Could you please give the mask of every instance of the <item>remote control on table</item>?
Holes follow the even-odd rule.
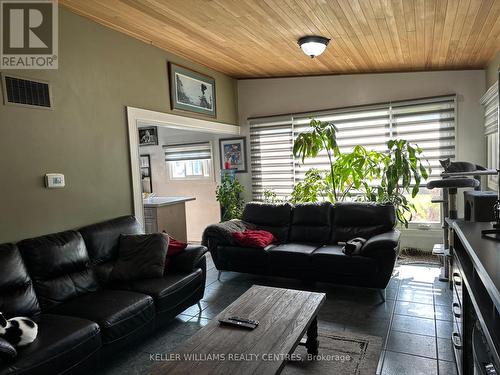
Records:
[[[237,316],[233,316],[228,319],[244,323],[246,323],[254,325],[258,325],[260,321],[248,319],[239,317]]]
[[[255,329],[258,325],[259,322],[257,321],[242,318],[234,317],[229,317],[231,318],[227,318],[219,320],[219,321],[221,325],[226,325],[243,328],[248,329]]]

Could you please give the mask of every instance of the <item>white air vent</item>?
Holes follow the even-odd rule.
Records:
[[[40,108],[52,108],[51,90],[48,82],[32,80],[15,76],[3,74],[2,77],[2,82],[4,98],[4,104],[26,106]]]

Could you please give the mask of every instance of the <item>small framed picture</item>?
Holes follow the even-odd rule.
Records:
[[[142,189],[143,193],[151,193],[153,192],[151,175],[151,168],[150,155],[140,155],[140,168],[142,185]]]
[[[158,134],[157,127],[142,127],[138,129],[139,135],[139,145],[142,146],[158,145]]]
[[[172,109],[187,111],[212,117],[216,117],[215,81],[213,78],[175,64],[169,63],[169,75],[170,87],[171,105]]]
[[[235,171],[235,173],[242,173],[247,172],[246,147],[246,137],[238,137],[240,138],[219,139],[220,149],[221,169],[231,169]]]

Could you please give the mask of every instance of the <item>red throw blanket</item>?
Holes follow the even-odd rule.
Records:
[[[273,234],[269,232],[262,230],[244,230],[246,231],[232,233],[233,238],[236,243],[241,246],[260,248],[264,248],[273,243],[277,242]]]

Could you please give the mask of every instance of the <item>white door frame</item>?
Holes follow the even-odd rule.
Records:
[[[240,127],[235,125],[200,119],[193,118],[127,106],[127,116],[129,143],[130,164],[132,183],[133,200],[134,216],[142,223],[144,223],[144,215],[140,172],[138,125],[149,125],[158,126],[209,133],[235,135],[240,135]]]

